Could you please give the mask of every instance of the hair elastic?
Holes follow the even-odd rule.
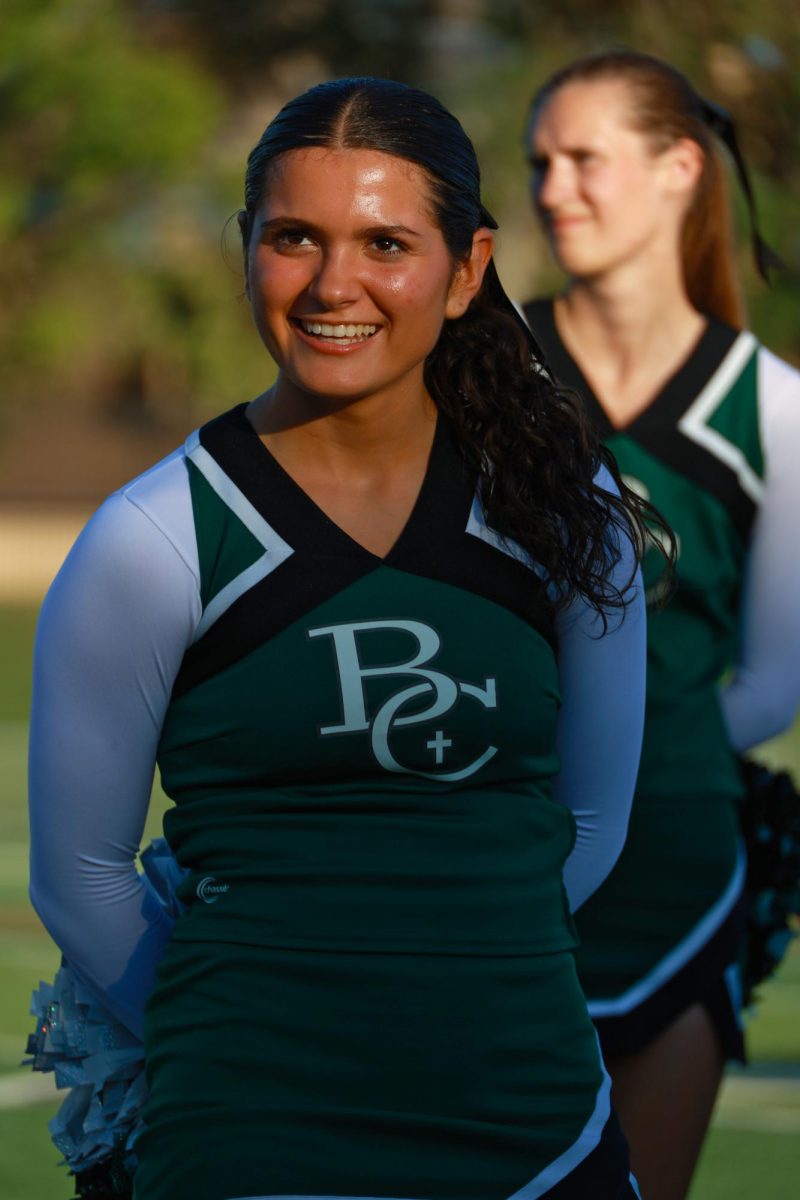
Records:
[[[769,273],[770,269],[785,269],[785,263],[776,252],[771,249],[759,233],[756,202],[748,171],[739,146],[732,117],[727,111],[717,104],[698,95],[697,97],[703,122],[720,138],[732,157],[740,184],[746,200],[750,217],[752,249],[757,268],[764,281],[770,284]]]

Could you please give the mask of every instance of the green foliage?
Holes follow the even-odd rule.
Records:
[[[0,290],[9,298],[0,336],[0,391],[6,404],[57,393],[61,403],[91,405],[98,400],[111,416],[154,422],[186,417],[187,409],[221,408],[228,400],[231,361],[242,361],[244,384],[256,388],[264,374],[262,351],[248,378],[246,346],[252,342],[242,305],[236,303],[241,281],[222,260],[218,235],[232,207],[208,161],[226,109],[217,83],[186,54],[164,49],[140,36],[123,4],[109,0],[39,0],[36,4],[13,0],[6,15],[0,61],[0,231]]]
[[[501,224],[498,261],[509,290],[519,297],[558,281],[535,230],[527,195],[523,130],[530,94],[548,73],[576,54],[621,42],[667,57],[736,116],[747,157],[755,169],[764,233],[790,267],[768,293],[750,267],[742,234],[746,285],[755,328],[778,353],[800,359],[800,334],[794,313],[800,264],[796,216],[800,177],[800,75],[790,67],[800,56],[800,30],[793,1],[714,0],[611,0],[599,7],[594,0],[502,0],[482,5],[454,0],[302,0],[272,5],[230,0],[4,0],[0,75],[0,435],[31,413],[43,421],[52,405],[80,408],[124,426],[184,428],[268,386],[274,371],[251,325],[242,287],[234,228],[227,256],[220,246],[222,229],[238,206],[246,154],[282,100],[330,74],[385,74],[427,87],[451,105],[477,143],[488,205]]]
[[[420,84],[427,72],[422,42],[439,6],[434,0],[349,0],[345,5],[336,0],[299,0],[273,4],[239,0],[161,0],[157,7],[161,19],[167,14],[177,21],[194,47],[231,88],[263,83],[265,73],[283,74],[288,63],[291,71],[307,72],[313,61],[325,75],[378,75]],[[139,2],[131,5],[147,22],[154,6]]]

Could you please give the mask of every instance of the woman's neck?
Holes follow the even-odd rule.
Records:
[[[425,391],[409,397],[371,397],[351,403],[325,402],[282,387],[280,378],[275,386],[249,405],[248,417],[265,443],[284,465],[295,464],[333,476],[358,474],[379,475],[388,469],[401,470],[404,460],[427,457],[436,423],[436,407]]]
[[[613,425],[623,426],[649,406],[664,384],[693,350],[706,324],[704,317],[691,306],[681,280],[662,265],[658,271],[618,273],[612,278],[575,282],[555,301],[555,319],[561,339],[591,385]]]

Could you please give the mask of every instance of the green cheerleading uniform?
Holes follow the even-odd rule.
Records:
[[[239,407],[204,427],[186,446],[204,613],[176,680],[160,736],[158,760],[163,786],[175,804],[165,817],[165,834],[186,875],[179,894],[187,908],[175,927],[145,1013],[149,1095],[135,1184],[136,1200],[389,1196],[445,1200],[487,1200],[631,1196],[626,1150],[608,1105],[608,1082],[574,967],[575,932],[560,874],[575,838],[575,817],[551,796],[560,690],[550,605],[538,574],[474,529],[474,489],[440,416],[426,480],[407,527],[385,560],[368,553],[327,519],[266,451]]]
[[[612,428],[589,384],[559,338],[550,299],[526,304],[524,312],[560,383],[578,390],[628,484],[657,508],[676,534],[678,552],[676,586],[662,607],[661,559],[653,550],[645,556],[644,575],[649,600],[647,700],[643,751],[628,837],[620,859],[604,883],[576,915],[580,938],[579,973],[606,1053],[624,1053],[640,1049],[692,1002],[708,1003],[727,1053],[741,1058],[741,1034],[727,1016],[717,1017],[720,981],[726,977],[735,1009],[736,966],[743,934],[744,855],[739,832],[738,807],[743,788],[720,703],[720,684],[738,658],[740,622],[740,597],[752,525],[763,489],[764,462],[759,421],[756,339],[711,320],[694,351],[651,405],[622,431]]]

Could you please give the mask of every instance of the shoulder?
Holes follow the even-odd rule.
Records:
[[[183,578],[196,588],[199,576],[190,491],[184,453],[182,447],[109,496],[94,514],[82,531],[55,580],[63,594],[66,585],[80,586],[88,580],[113,582],[115,591],[120,592],[131,585],[137,588],[157,570],[162,579],[165,573],[175,579]]]
[[[107,500],[97,515],[103,514],[107,522],[132,523],[144,527],[145,522],[170,544],[191,572],[198,575],[196,542],[191,493],[187,464],[186,446],[182,446],[139,476],[122,487]]]
[[[800,371],[780,358],[765,347],[759,344],[757,352],[757,382],[760,431],[765,454],[767,474],[771,464],[789,454],[794,456],[800,453]]]
[[[759,395],[762,405],[767,405],[771,411],[792,417],[800,407],[800,370],[780,358],[760,343],[757,352]]]

